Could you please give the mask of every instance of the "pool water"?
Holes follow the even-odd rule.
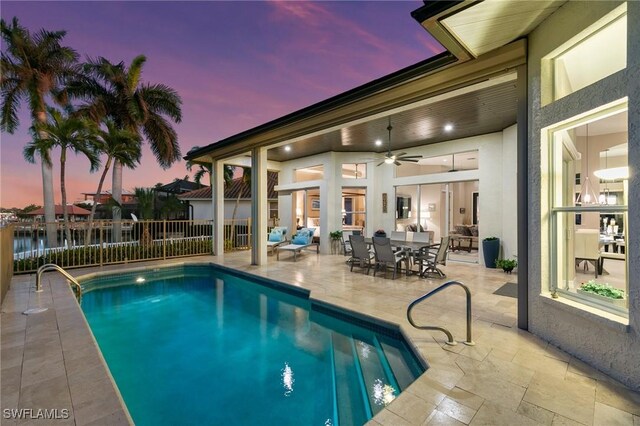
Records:
[[[345,314],[310,302],[306,293],[268,282],[253,282],[211,266],[187,266],[111,277],[101,277],[82,282],[84,290],[81,306],[131,415],[137,425],[176,425],[180,424],[219,425],[361,425],[390,402],[420,374],[425,370],[397,331],[357,319],[352,322],[344,321]]]

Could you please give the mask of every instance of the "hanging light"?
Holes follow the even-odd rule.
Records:
[[[586,157],[586,175],[584,179],[582,179],[582,187],[580,192],[577,196],[575,200],[575,204],[588,205],[595,205],[599,204],[599,201],[594,190],[589,178],[589,163],[588,159],[589,149],[588,145],[589,141],[589,134],[588,123],[586,126],[586,141],[585,145]]]

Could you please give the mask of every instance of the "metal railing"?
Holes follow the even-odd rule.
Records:
[[[36,276],[36,292],[42,292],[41,279],[42,273],[48,271],[55,270],[59,272],[70,282],[75,285],[76,289],[76,297],[79,301],[82,296],[82,288],[78,281],[62,268],[55,264],[47,264],[38,268]]]
[[[63,223],[24,222],[11,225],[14,237],[13,250],[14,274],[34,272],[41,266],[47,264],[55,264],[64,268],[73,268],[104,265],[190,256],[211,254],[213,249],[212,232],[212,220],[170,220],[128,221],[117,222],[101,220],[92,222],[70,222],[69,233],[65,232]]]
[[[441,331],[447,335],[448,340],[446,343],[453,346],[457,344],[450,331],[442,327],[436,326],[422,326],[415,323],[412,317],[412,311],[415,306],[433,295],[438,293],[446,288],[455,285],[462,287],[466,293],[466,321],[467,339],[464,343],[470,346],[476,345],[475,344],[472,339],[472,316],[471,293],[468,287],[459,281],[452,280],[444,283],[435,289],[413,301],[407,308],[407,318],[410,324],[417,329]]]
[[[251,237],[252,229],[251,218],[247,218],[243,219],[224,219],[224,248],[225,252],[239,250],[245,250],[250,249],[251,243]]]

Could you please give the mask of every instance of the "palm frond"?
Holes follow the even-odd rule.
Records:
[[[177,138],[177,134],[173,128],[164,117],[153,113],[143,126],[143,131],[153,153],[161,167],[166,169],[174,162],[181,158],[181,153]]]

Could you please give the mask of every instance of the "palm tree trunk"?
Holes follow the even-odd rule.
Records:
[[[235,219],[241,196],[241,192],[239,192],[234,208],[231,221],[232,226],[230,234],[230,239],[233,245],[232,247],[236,247],[234,242],[235,238],[235,234],[236,228]]]
[[[63,220],[66,239],[70,248],[73,246],[73,243],[69,226],[69,221],[67,207],[65,177],[66,151],[66,147],[62,147],[60,161],[61,170],[60,171],[60,176],[61,194],[62,202]]]
[[[100,179],[94,200],[91,210],[85,234],[85,245],[90,244],[91,237],[92,225],[96,210],[97,206],[96,198],[101,194],[103,184],[107,174],[112,162],[112,157],[108,157],[106,164]]]
[[[52,248],[57,247],[57,231],[55,221],[55,205],[53,181],[53,165],[41,159],[42,178],[43,186],[43,198],[46,227],[47,243],[47,247]],[[46,116],[44,103],[41,104],[40,110],[35,113],[36,120],[40,123],[46,123]],[[47,135],[44,131],[39,133],[40,138],[47,138]]]
[[[112,237],[113,242],[120,242],[122,238],[121,233],[121,210],[120,206],[122,205],[122,164],[117,160],[115,160],[112,175],[112,198],[118,205],[118,207],[114,207],[112,211],[113,224]]]

